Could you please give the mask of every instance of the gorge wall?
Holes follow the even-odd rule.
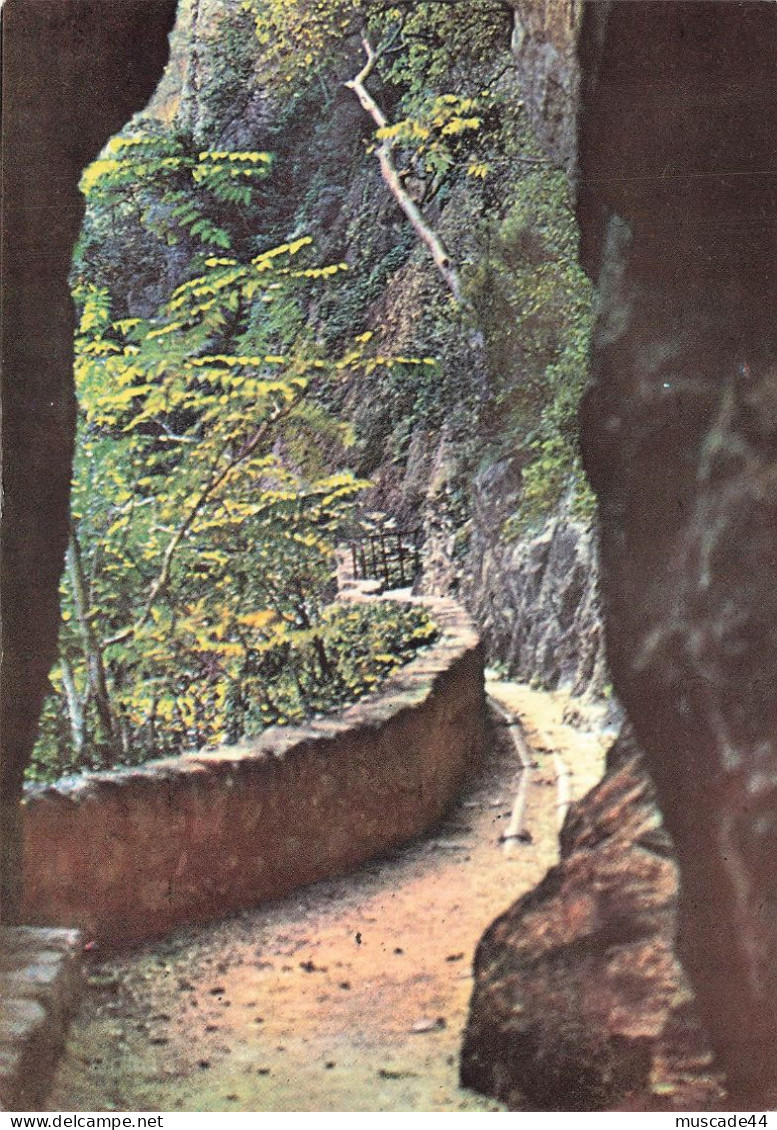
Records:
[[[775,900],[777,825],[777,760],[774,647],[777,619],[774,573],[777,532],[774,289],[777,111],[777,10],[773,4],[657,3],[588,4],[581,43],[582,85],[579,207],[586,267],[599,279],[601,309],[593,346],[593,385],[583,409],[585,464],[600,501],[603,587],[612,678],[644,749],[681,867],[680,951],[718,1056],[734,1090],[763,1095],[777,1080],[777,904]]]
[[[66,279],[84,208],[77,186],[81,170],[152,92],[168,55],[167,34],[176,15],[173,0],[135,0],[110,9],[95,0],[9,0],[2,10],[6,36],[6,85],[14,94],[14,110],[6,115],[3,380],[3,566],[2,767],[4,907],[9,917],[18,898],[19,855],[18,798],[55,650],[58,625],[57,588],[67,534],[67,502],[75,411],[71,377],[73,315]],[[320,241],[322,259],[345,253],[356,269],[359,253],[370,268],[353,292],[354,310],[372,309],[400,348],[413,346],[414,310],[425,310],[426,345],[442,354],[451,403],[456,404],[461,390],[486,384],[481,353],[459,332],[446,329],[424,254],[415,249],[373,165],[353,173],[353,154],[360,153],[369,124],[351,96],[341,89],[325,122],[307,114],[284,134],[285,176],[313,177],[304,190],[304,212],[271,221],[305,224]],[[218,39],[224,6],[215,0],[186,3],[170,69],[151,111],[226,145],[277,146],[277,114],[256,76],[256,63]],[[439,547],[440,572],[431,576],[431,589],[458,588],[469,503],[462,499],[462,481],[436,489],[441,460],[432,459],[412,484],[412,448],[427,437],[433,451],[445,446],[447,429],[434,419],[409,427],[406,390],[399,389],[392,405],[362,389],[354,415],[358,426],[368,417],[362,465],[377,480],[376,503],[424,527],[430,547]],[[525,86],[527,115],[558,164],[568,164],[573,147],[574,102],[561,100],[574,93],[573,50],[576,5],[549,1],[518,6],[515,21],[494,15],[496,54],[483,73],[499,75],[499,96],[520,104]],[[480,200],[474,182],[431,204],[431,214],[458,257],[478,259]],[[160,298],[143,271],[128,276],[129,302],[148,312]],[[514,171],[499,166],[494,192],[507,200],[514,188]],[[176,252],[166,262],[147,257],[166,285],[176,279]],[[365,228],[364,200],[370,200],[370,235]],[[454,446],[468,430],[466,419],[453,437]],[[436,399],[440,388],[429,387],[418,396]]]
[[[601,307],[593,343],[593,385],[583,404],[582,427],[585,465],[600,502],[602,587],[610,669],[655,786],[667,830],[650,829],[651,802],[636,762],[613,765],[608,781],[583,803],[566,839],[566,859],[538,890],[494,925],[479,949],[472,1026],[463,1061],[463,1079],[505,1096],[514,1088],[571,1110],[605,1105],[649,1084],[658,1046],[673,1026],[665,1002],[682,1002],[686,984],[666,950],[673,937],[733,1102],[768,1105],[774,1097],[777,1032],[775,849],[777,842],[777,757],[773,659],[777,615],[773,579],[775,556],[775,412],[774,255],[777,11],[772,4],[658,3],[587,3],[580,39],[581,82],[578,192],[584,264],[599,285]],[[553,1031],[532,1003],[538,982],[563,969],[573,980],[557,989]],[[632,869],[615,884],[608,860],[613,847]],[[590,976],[602,988],[597,1000],[585,1005],[584,981]],[[575,873],[593,868],[574,898]],[[639,956],[646,938],[652,939],[648,964]],[[674,886],[673,853],[679,865],[679,892]],[[648,1017],[643,1006],[648,999],[660,1006]],[[628,974],[618,953],[629,950]]]
[[[590,700],[603,700],[610,692],[599,603],[596,536],[592,526],[573,516],[570,506],[562,503],[534,536],[526,535],[515,540],[494,536],[494,517],[516,501],[510,491],[503,492],[497,479],[509,474],[506,468],[497,466],[475,484],[472,532],[465,589],[493,662],[503,663],[513,677],[551,690],[561,688]]]
[[[571,172],[577,152],[577,101],[579,74],[576,51],[578,25],[582,14],[582,0],[513,0],[513,29],[511,46],[521,78],[521,87],[529,108],[533,124],[542,138],[547,151],[555,161]]]

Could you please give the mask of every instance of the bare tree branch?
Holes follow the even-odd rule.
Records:
[[[71,528],[66,557],[66,562],[77,620],[82,636],[84,657],[86,661],[88,684],[94,699],[100,723],[110,750],[115,751],[117,743],[117,718],[111,699],[104,657],[105,644],[100,641],[92,621],[92,613],[81,553],[75,530]]]
[[[393,141],[385,137],[375,151],[384,181],[421,241],[427,248],[441,276],[459,305],[465,307],[469,305],[463,294],[459,275],[443,242],[430,225],[403,185],[402,181],[393,158]],[[355,77],[344,85],[355,93],[362,107],[370,116],[380,131],[388,126],[388,121],[364,84],[373,72],[379,56],[365,36],[362,41],[366,57],[366,63]]]
[[[78,693],[72,668],[67,657],[61,654],[60,663],[64,692],[67,706],[74,752],[79,759],[83,751],[85,740],[85,705]]]

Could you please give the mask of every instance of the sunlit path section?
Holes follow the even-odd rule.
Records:
[[[93,968],[89,996],[50,1101],[50,1109],[96,1109],[442,1111],[499,1109],[491,1102],[458,1087],[458,1054],[470,996],[472,955],[483,930],[510,902],[534,886],[557,859],[558,789],[552,754],[560,755],[568,769],[572,796],[577,798],[601,773],[605,743],[563,723],[564,699],[502,682],[487,688],[505,710],[520,715],[533,763],[524,801],[524,838],[507,854],[504,841],[524,772],[504,720],[495,717],[494,742],[485,767],[435,833],[353,875],[321,883],[285,899],[198,932],[185,933]]]

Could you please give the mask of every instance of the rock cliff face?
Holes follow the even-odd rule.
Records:
[[[498,918],[481,941],[475,959],[476,986],[462,1055],[461,1082],[516,1106],[528,1101],[541,1109],[568,1111],[598,1109],[613,1105],[630,1093],[648,1090],[655,1061],[669,1053],[678,1014],[688,1006],[689,993],[673,949],[678,873],[638,749],[624,736],[611,753],[608,773],[601,784],[570,812],[562,833],[562,860],[535,889]],[[693,1054],[686,1035],[686,1054]]]
[[[224,0],[179,0],[175,32],[171,41],[171,57],[163,79],[148,107],[150,114],[172,121],[191,135],[196,145],[212,146],[216,140],[223,148],[246,149],[266,143],[273,121],[271,102],[262,86],[255,81],[258,62],[257,52],[249,49],[254,37],[253,17],[239,5],[225,5]]]
[[[520,502],[521,478],[514,459],[501,460],[475,476],[471,483],[469,543],[461,572],[462,595],[479,623],[490,659],[504,663],[513,676],[552,689],[563,687],[576,695],[600,700],[610,692],[599,598],[596,537],[591,526],[573,517],[568,503],[560,503],[538,531],[505,537],[504,528]],[[515,68],[515,86],[527,110],[532,126],[550,162],[573,172],[577,148],[577,100],[579,73],[576,45],[582,10],[581,0],[515,0],[511,45]],[[439,511],[433,500],[426,508],[427,539],[438,545],[438,558],[455,551],[455,537],[439,535]],[[455,584],[456,570],[439,568],[429,582],[433,591],[441,584]]]
[[[777,1081],[777,862],[777,672],[773,658],[777,627],[777,524],[774,290],[777,124],[777,9],[770,3],[603,1],[586,5],[581,30],[579,202],[585,264],[599,285],[603,302],[594,347],[594,384],[584,410],[585,459],[602,506],[601,559],[611,675],[644,750],[681,868],[680,949],[713,1043],[733,1087],[756,1097]],[[150,93],[164,63],[172,0],[125,0],[120,7],[89,0],[8,0],[4,8],[6,79],[20,95],[6,120],[3,387],[2,768],[4,916],[16,899],[15,807],[55,646],[74,418],[71,370],[72,315],[65,277],[82,210],[76,187],[81,168]],[[551,1048],[542,985],[558,1008],[558,1055],[543,1051],[534,1094],[546,1103],[563,1075],[575,1080],[568,1101],[594,1106],[644,1081],[678,981],[670,952],[672,882],[644,784],[623,766],[583,810],[562,871],[490,932],[478,958],[484,998],[502,1028],[489,1037],[477,997],[465,1077],[506,1094],[531,1086],[520,1063],[532,1046]],[[507,489],[498,472],[478,482],[479,525],[494,532],[476,552],[486,593],[480,614],[495,644],[519,666],[538,663],[548,676],[590,686],[602,653],[596,641],[579,668],[571,641],[576,623],[593,641],[592,591],[581,570],[591,553],[561,523],[527,547],[499,547],[494,502]],[[562,164],[573,157],[574,36],[580,17],[575,3],[516,4],[512,46],[519,66],[514,95],[522,91],[550,153]],[[313,220],[334,239],[359,238],[342,209],[348,190],[318,196]],[[203,97],[204,69],[191,68],[181,104],[197,130],[217,111]],[[237,115],[230,143],[260,142],[263,107],[257,103]],[[451,510],[435,524],[441,586],[456,544]],[[216,17],[215,0],[190,7],[195,42],[205,45]],[[534,594],[552,610],[552,629],[520,629]],[[428,513],[447,490],[443,456],[430,464]],[[400,277],[385,309],[401,308],[409,284],[428,297],[417,271]],[[468,212],[434,205],[444,235],[466,225]],[[565,988],[552,995],[559,955],[581,960]],[[660,1008],[638,1004],[651,967]],[[594,977],[609,988],[605,1008],[586,994]],[[582,1039],[579,997],[590,1005],[591,1040]],[[514,593],[509,607],[488,599],[502,588]],[[648,925],[657,941],[655,969],[649,965]],[[624,968],[627,955],[639,972],[635,990]],[[337,113],[359,114],[346,98]]]
[[[682,881],[677,895],[667,840],[655,837],[655,808],[636,762],[624,763],[585,801],[566,833],[565,859],[540,888],[491,927],[479,951],[472,1019],[463,1061],[464,1080],[512,1101],[520,1090],[542,1105],[584,1108],[607,1104],[648,1081],[665,1037],[679,1025],[672,1002],[685,992],[671,949],[674,937],[713,1048],[734,1096],[763,1105],[772,1096],[777,1074],[777,936],[774,923],[777,757],[774,652],[777,618],[773,577],[777,504],[774,479],[777,351],[773,322],[774,209],[777,13],[772,4],[626,3],[586,4],[580,51],[582,70],[579,202],[584,263],[600,284],[601,310],[593,347],[593,385],[582,412],[585,462],[600,500],[602,587],[612,680],[634,726],[672,839]]]
[[[107,17],[105,5],[91,0],[8,0],[3,12],[7,35],[6,72],[16,94],[14,113],[6,116],[4,191],[8,236],[3,281],[5,309],[4,373],[3,656],[3,813],[5,830],[15,826],[16,802],[54,652],[58,624],[57,587],[66,537],[68,488],[74,419],[71,367],[72,310],[65,280],[83,209],[76,185],[82,168],[151,94],[168,53],[167,34],[175,16],[175,0],[127,0]],[[262,85],[254,82],[256,61],[244,47],[252,38],[240,7],[217,0],[183,0],[173,65],[152,109],[161,119],[189,124],[196,138],[215,137],[225,145],[263,147],[274,124]],[[386,306],[390,313],[419,301],[428,306],[429,284],[373,168],[353,179],[349,162],[371,125],[344,89],[326,123],[308,122],[312,144],[304,136],[293,154],[284,154],[291,175],[305,159],[330,180],[310,186],[305,221],[320,241],[323,258],[365,242],[358,215],[364,197],[377,202],[381,232],[369,255],[381,268],[364,283],[367,302],[393,272]],[[524,98],[532,121],[557,163],[567,163],[573,150],[573,95],[576,83],[572,50],[578,7],[567,0],[528,0],[516,6],[512,40],[518,69],[505,68],[510,28],[502,18],[499,27],[501,90],[517,103]],[[435,523],[439,463],[435,455],[427,479],[405,503],[426,497],[427,532],[437,561],[430,584],[436,591],[457,587],[453,559],[460,536],[459,510],[448,511]],[[470,257],[478,212],[459,190],[449,202],[432,204],[431,215],[459,257]],[[483,377],[461,338],[441,343],[463,382]],[[5,833],[7,899],[15,886],[14,835]],[[54,210],[60,219],[55,229],[38,222]],[[429,442],[439,453],[448,441],[443,431]],[[225,13],[229,14],[230,36],[222,36]],[[153,296],[140,295],[137,302],[153,305]]]
[[[68,532],[68,504],[75,416],[72,368],[73,313],[68,284],[71,257],[84,210],[77,184],[82,170],[134,111],[144,106],[160,76],[168,53],[167,34],[174,20],[175,0],[127,0],[120,5],[107,5],[97,0],[9,0],[3,7],[3,84],[10,96],[3,116],[2,425],[2,626],[0,688],[0,805],[3,917],[12,920],[19,893],[18,799],[55,653],[59,623],[58,587]]]
[[[520,76],[523,95],[529,107],[533,125],[543,139],[546,149],[555,161],[571,170],[575,159],[577,127],[576,119],[578,76],[576,49],[577,28],[582,12],[582,0],[514,0],[514,20],[512,47]]]
[[[562,505],[535,535],[509,540],[500,535],[500,526],[515,504],[517,490],[510,488],[510,465],[500,464],[478,478],[475,482],[472,537],[467,566],[466,592],[474,610],[492,659],[505,663],[512,676],[527,682],[534,680],[547,689],[565,688],[575,695],[602,699],[609,690],[598,591],[597,555],[594,530],[572,516],[568,506]]]
[[[584,78],[581,114],[581,214],[586,265],[600,278],[601,312],[594,342],[592,387],[583,410],[584,459],[601,503],[601,552],[609,656],[615,684],[644,750],[681,869],[680,951],[717,1053],[735,1090],[763,1096],[777,1081],[777,853],[777,709],[775,553],[777,522],[774,287],[777,125],[777,9],[770,3],[617,3],[588,6],[581,50]]]
[[[384,388],[368,396],[361,380],[346,399],[344,414],[354,419],[365,446],[362,470],[377,483],[371,508],[391,512],[404,527],[420,529],[424,544],[423,593],[463,595],[485,631],[492,656],[507,663],[517,676],[600,696],[607,682],[595,593],[593,538],[560,510],[537,539],[504,545],[500,529],[518,503],[519,491],[504,463],[473,481],[471,465],[466,465],[467,428],[429,419],[428,405],[415,423],[412,394],[397,412]],[[387,270],[368,282],[366,305],[393,351],[415,355],[430,350],[442,358],[444,386],[461,388],[462,398],[473,384],[487,384],[483,354],[452,321],[447,303],[437,302],[434,274],[424,250],[417,247],[374,168],[360,160],[362,139],[370,127],[356,101],[342,88],[328,121],[319,121],[312,106],[305,124],[288,118],[269,90],[256,53],[245,49],[252,29],[241,26],[242,15],[223,0],[182,0],[167,77],[150,109],[155,115],[170,117],[204,143],[272,149],[289,182],[290,222],[313,234],[321,257],[344,257],[357,273],[365,247],[374,264]],[[518,4],[500,39],[500,53],[482,72],[486,86],[499,74],[496,86],[508,102],[521,105],[551,165],[570,167],[574,156],[577,73],[575,41],[581,6],[571,0],[534,0]],[[428,205],[430,218],[458,263],[483,259],[483,203],[472,181],[457,181],[449,195]],[[512,170],[496,172],[501,209],[507,206],[526,167],[518,162]],[[346,183],[328,166],[332,155],[351,174]],[[310,168],[289,150],[311,151]],[[501,373],[499,379],[521,381],[523,374]],[[357,66],[358,52],[344,67]]]

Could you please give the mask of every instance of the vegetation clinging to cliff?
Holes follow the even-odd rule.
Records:
[[[331,543],[356,504],[367,474],[378,479],[378,505],[407,515],[412,501],[383,484],[405,469],[418,436],[432,449],[443,435],[457,467],[436,509],[465,548],[471,477],[487,461],[518,461],[524,479],[519,511],[504,532],[516,535],[574,485],[585,503],[576,455],[576,405],[582,388],[591,291],[575,264],[575,232],[564,175],[550,166],[528,127],[512,69],[507,8],[495,0],[481,5],[253,0],[235,6],[191,1],[185,78],[175,113],[162,124],[151,113],[116,138],[84,180],[90,203],[75,275],[83,311],[78,367],[84,417],[60,684],[77,738],[79,700],[100,715],[91,728],[126,753],[132,733],[153,732],[158,718],[180,741],[236,733],[236,721],[202,723],[210,706],[193,707],[197,726],[163,720],[153,697],[133,705],[134,688],[162,686],[170,670],[182,671],[194,701],[233,703],[224,687],[253,677],[237,660],[241,615],[262,616],[263,656],[281,622],[304,634],[312,600],[320,618],[327,593]],[[319,255],[306,261],[313,238]]]
[[[350,431],[321,404],[321,386],[343,371],[394,363],[363,354],[370,335],[353,342],[345,356],[324,356],[304,324],[310,288],[344,271],[345,264],[316,265],[305,258],[312,241],[303,237],[243,261],[221,255],[205,257],[199,274],[178,286],[154,317],[112,319],[110,294],[84,281],[75,293],[81,307],[76,374],[82,417],[74,485],[73,521],[63,595],[65,624],[56,678],[69,727],[49,713],[32,771],[38,775],[79,765],[110,764],[238,738],[263,726],[351,700],[432,634],[422,613],[370,609],[339,615],[329,610],[334,544],[352,515],[354,500],[366,485],[347,470],[331,470],[350,444]],[[99,207],[116,208],[158,158],[162,174],[177,168],[177,159],[140,135],[119,162],[107,156],[85,177],[85,191]],[[205,156],[222,165],[231,206],[245,203],[229,183],[229,173],[247,158],[225,151]],[[177,191],[167,193],[161,173],[153,185],[174,228],[182,223]]]

